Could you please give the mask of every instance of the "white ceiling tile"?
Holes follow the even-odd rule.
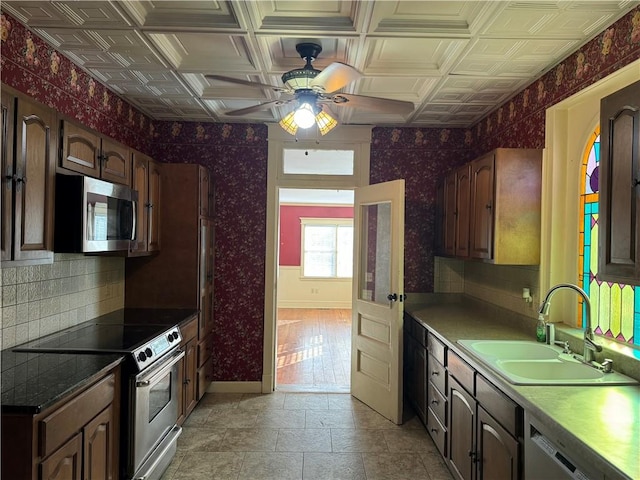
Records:
[[[23,0],[12,2],[3,2],[2,8],[18,18],[22,22],[32,27],[50,27],[57,28],[61,27],[70,28],[108,28],[130,26],[129,22],[120,12],[114,3],[106,1],[61,1],[51,2]]]
[[[164,34],[150,33],[149,37],[167,60],[178,70],[184,72],[197,72],[227,74],[231,71],[252,72],[257,72],[256,64],[251,57],[246,39],[237,35],[225,35],[205,33],[168,33]]]
[[[139,25],[149,30],[162,28],[171,29],[179,28],[185,30],[203,29],[207,30],[216,29],[234,29],[241,28],[231,2],[210,0],[206,1],[190,1],[182,0],[178,1],[158,0],[150,1],[136,1],[122,2],[121,6],[135,21]]]
[[[246,2],[255,31],[271,31],[275,30],[317,32],[330,31],[355,32],[357,23],[356,14],[360,6],[358,1],[325,0],[319,1],[287,1],[274,0],[270,1],[258,1]]]
[[[444,75],[458,53],[468,41],[464,40],[422,38],[418,39],[406,38],[389,38],[369,40],[367,58],[363,73],[371,75],[381,74],[392,75],[404,74],[413,76],[434,75]]]
[[[405,117],[355,109],[349,106],[332,107],[340,123],[468,127],[486,115],[639,4],[640,0],[463,0],[446,2],[437,0],[359,0],[249,1],[227,0],[62,0],[52,1],[2,0],[1,8],[121,96],[156,120],[252,122],[275,122],[294,107],[292,102],[243,116],[227,116],[225,112],[262,103],[293,98],[273,89],[282,86],[282,73],[305,66],[295,46],[301,42],[315,42],[323,48],[312,67],[322,70],[333,62],[347,63],[363,73],[363,77],[344,86],[344,93],[410,101],[416,106],[414,112]],[[256,87],[208,79],[205,74],[216,74],[272,86]]]

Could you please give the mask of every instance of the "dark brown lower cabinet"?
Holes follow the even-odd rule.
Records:
[[[404,335],[405,347],[404,358],[405,392],[416,413],[422,418],[422,404],[426,415],[425,426],[452,474],[456,480],[522,480],[523,461],[521,440],[524,436],[524,410],[491,381],[478,372],[451,344],[447,344],[430,330],[406,314]]]
[[[476,444],[476,411],[477,403],[475,399],[460,386],[458,382],[450,377],[449,382],[449,465],[454,477],[463,480],[473,480],[477,461]]]
[[[427,351],[425,343],[426,335],[426,331],[424,327],[417,322],[411,317],[405,315],[404,338],[404,391],[409,402],[419,417],[426,426],[427,423]]]
[[[513,437],[494,419],[481,407],[478,407],[478,468],[482,473],[477,477],[486,480],[516,480],[519,478],[520,450],[518,441]]]
[[[197,403],[197,344],[198,322],[197,315],[181,326],[182,341],[181,347],[185,354],[180,366],[178,384],[183,386],[179,391],[178,406],[178,419],[177,423],[181,425],[195,407]]]
[[[82,465],[83,449],[82,434],[77,434],[40,464],[40,478],[43,480],[65,479],[74,480],[81,480],[82,476]]]
[[[6,414],[2,416],[2,478],[12,479],[51,480],[118,480],[120,393],[120,366],[79,392],[61,400],[55,405],[37,414]]]

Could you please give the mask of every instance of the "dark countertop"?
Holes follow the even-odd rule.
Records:
[[[37,414],[54,404],[65,396],[69,395],[85,386],[126,360],[123,354],[45,353],[15,352],[11,349],[1,351],[1,413]],[[190,320],[199,312],[195,309],[170,309],[137,308],[133,309],[121,309],[90,320],[84,323],[114,323],[160,325],[167,326],[178,325]],[[53,335],[75,330],[79,326],[74,326]]]
[[[640,451],[640,386],[570,386],[512,385],[485,366],[455,342],[461,339],[535,340],[535,319],[524,326],[504,311],[488,309],[474,302],[441,303],[437,301],[432,304],[405,306],[407,313],[424,325],[485,377],[489,379],[505,393],[545,424],[562,444],[571,445],[573,451],[603,472],[607,479],[640,479],[640,463],[637,456]]]
[[[105,374],[117,366],[124,360],[124,356],[120,354],[94,355],[86,354],[59,354],[14,352],[9,349],[1,352],[2,371],[1,376],[1,408],[2,414],[10,413],[15,414],[37,414],[56,403],[60,399],[77,391]]]

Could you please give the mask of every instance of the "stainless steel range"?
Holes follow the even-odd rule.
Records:
[[[106,323],[87,323],[28,343],[15,348],[16,351],[60,353],[122,353],[128,356],[123,368],[121,431],[121,477],[126,479],[145,480],[159,479],[175,455],[177,440],[182,430],[176,423],[178,413],[179,363],[185,354],[179,347],[181,340],[180,329],[176,326],[130,324],[115,322],[109,317]]]

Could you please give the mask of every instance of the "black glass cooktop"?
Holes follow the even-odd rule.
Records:
[[[11,349],[18,352],[80,353],[131,353],[139,347],[174,328],[182,322],[197,314],[197,310],[183,309],[125,308],[100,316],[76,326],[17,346]]]
[[[29,342],[14,348],[14,351],[49,352],[77,352],[94,353],[99,352],[122,353],[128,353],[167,330],[167,326],[157,325],[134,325],[112,324],[84,324],[76,327]]]

